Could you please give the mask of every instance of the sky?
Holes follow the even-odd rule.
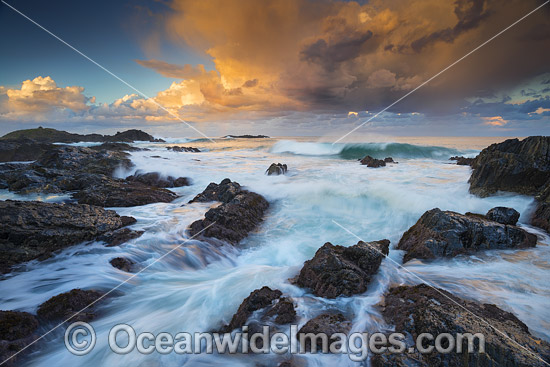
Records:
[[[470,54],[470,52],[545,2],[538,0],[376,0],[372,1],[250,0],[137,0],[129,1],[5,0],[10,5],[95,61],[127,84],[114,77],[6,5],[0,6],[0,133],[41,126],[79,132],[111,132],[134,127],[164,136],[198,136],[187,124],[210,136],[240,133],[279,135],[341,135],[369,120],[357,133],[409,136],[511,136],[548,135],[550,131],[550,3]]]

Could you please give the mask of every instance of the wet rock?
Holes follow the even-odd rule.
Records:
[[[287,297],[280,297],[277,302],[273,305],[269,307],[265,314],[264,318],[274,317],[274,322],[281,325],[286,324],[293,323],[296,319],[296,313],[295,309],[294,304],[291,298]]]
[[[278,290],[273,290],[266,286],[265,286],[260,289],[255,290],[246,298],[245,298],[232,318],[231,322],[223,328],[228,332],[238,328],[242,328],[246,323],[248,319],[252,314],[253,312],[267,307],[282,296],[282,292]]]
[[[286,164],[276,163],[278,164],[272,163],[268,169],[266,170],[266,174],[269,175],[279,175],[284,174],[286,173],[288,169]]]
[[[165,142],[163,139],[155,138],[149,134],[137,129],[133,129],[122,132],[117,132],[114,136],[104,135],[104,141],[119,142],[134,142],[138,141],[157,142]]]
[[[376,159],[368,155],[359,161],[363,165],[367,165],[367,167],[376,168],[382,167],[386,166],[386,162],[384,160]]]
[[[27,201],[8,201],[0,201],[0,257],[0,272],[7,272],[13,265],[35,259],[43,259],[51,256],[52,252],[86,241],[91,240],[104,233],[123,227],[123,220],[116,212],[93,206],[77,204],[63,204]]]
[[[37,336],[34,334],[38,326],[38,322],[34,316],[26,312],[12,311],[0,311],[0,362],[7,362],[2,366],[14,366],[18,365],[20,355],[12,356],[34,341]],[[5,360],[11,357],[8,361]]]
[[[487,213],[485,217],[490,220],[503,224],[508,225],[516,225],[517,221],[519,220],[520,214],[519,212],[512,208],[502,207],[497,207],[490,209]]]
[[[132,146],[126,143],[116,142],[108,142],[100,145],[90,147],[90,149],[94,150],[123,151],[139,151],[143,150],[143,149]]]
[[[386,157],[384,160],[385,163],[397,163],[399,162],[394,161],[392,157]]]
[[[105,242],[107,247],[117,246],[128,241],[133,239],[138,238],[145,232],[143,231],[137,231],[127,228],[122,228],[115,231],[110,231],[103,234],[97,238],[97,240]]]
[[[49,321],[56,321],[65,320],[71,317],[70,322],[81,321],[89,321],[93,319],[97,316],[96,309],[96,304],[92,304],[95,300],[96,302],[102,295],[102,293],[92,290],[74,289],[68,292],[60,294],[49,299],[38,307],[37,314],[40,318]],[[83,309],[91,304],[93,305],[83,310]]]
[[[413,337],[407,339],[407,349],[420,333],[427,332],[435,336],[442,333],[450,333],[454,338],[459,333],[481,333],[485,339],[485,353],[479,353],[478,343],[472,353],[468,353],[467,340],[464,340],[462,353],[456,353],[456,347],[453,352],[447,354],[434,352],[425,354],[416,353],[406,354],[385,354],[373,357],[372,365],[376,367],[381,366],[479,366],[483,367],[496,366],[544,366],[543,362],[533,356],[532,352],[550,363],[550,344],[530,334],[527,326],[511,313],[507,312],[492,304],[481,304],[461,299],[442,289],[436,289],[424,284],[414,286],[402,286],[390,289],[383,302],[382,313],[387,323],[395,326],[395,331]],[[517,345],[501,334],[507,335],[523,347]]]
[[[114,267],[126,272],[131,272],[133,267],[135,264],[133,261],[125,257],[117,257],[110,260],[110,264]]]
[[[197,148],[191,147],[173,146],[168,146],[170,147],[166,147],[166,149],[171,150],[177,152],[202,152]]]
[[[189,232],[191,236],[199,234],[203,237],[210,237],[219,239],[227,242],[231,244],[237,244],[243,239],[262,222],[265,211],[269,208],[269,204],[265,198],[259,194],[242,189],[238,183],[225,179],[218,185],[214,183],[209,184],[205,191],[194,198],[191,202],[199,202],[215,200],[221,201],[221,205],[213,208],[206,212],[205,219],[195,221],[189,228]]]
[[[403,262],[406,262],[414,258],[423,259],[432,259],[440,257],[451,257],[461,254],[466,254],[482,250],[522,248],[534,247],[537,241],[537,237],[516,226],[502,224],[488,219],[481,215],[472,214],[468,213],[464,215],[450,211],[442,211],[437,208],[425,212],[414,226],[404,233],[397,248],[406,251]]]
[[[335,298],[339,296],[350,296],[365,292],[372,277],[377,272],[383,258],[388,254],[390,241],[385,240],[366,243],[361,241],[352,247],[335,246],[330,243],[326,243],[319,249],[311,260],[306,261],[298,276],[293,281],[298,286],[311,289],[316,296],[328,298]]]
[[[33,161],[37,159],[45,152],[53,148],[53,145],[45,143],[40,143],[27,139],[23,139],[19,140],[0,140],[0,162],[30,161]]]
[[[138,170],[135,174],[126,178],[127,181],[134,182],[138,182],[154,187],[168,187],[170,188],[175,187],[190,186],[190,180],[185,177],[174,178],[173,176],[169,176],[163,177],[160,173],[156,172],[152,172],[146,173]]]
[[[450,160],[456,161],[457,165],[463,165],[470,166],[475,158],[466,158],[462,156],[454,156],[449,159]]]
[[[339,333],[347,335],[351,329],[352,324],[345,316],[340,313],[332,314],[326,313],[318,316],[310,320],[299,330],[297,336],[299,342],[303,338],[305,350],[309,352],[313,350],[311,343],[311,339],[306,337],[306,334],[312,333],[313,334],[325,334],[328,338],[328,347],[338,340],[331,340],[331,336],[334,334]],[[323,345],[322,338],[316,338],[316,343],[317,351],[320,351]]]
[[[494,144],[482,150],[472,163],[473,171],[469,181],[470,185],[470,192],[483,197],[501,191],[507,191],[530,195],[536,195],[539,191],[550,179],[550,137],[534,136],[522,140],[510,139],[498,144]]]

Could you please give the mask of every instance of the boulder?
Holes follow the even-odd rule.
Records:
[[[13,265],[35,259],[44,259],[50,256],[55,251],[86,241],[92,240],[104,233],[123,227],[123,219],[114,211],[88,205],[76,204],[63,204],[27,201],[8,201],[0,201],[0,248],[0,272],[7,272]]]
[[[38,323],[35,317],[29,313],[17,311],[0,311],[0,362],[3,366],[8,367],[17,366],[21,355],[13,355],[26,347],[37,338],[36,331],[38,327]]]
[[[89,321],[93,319],[97,316],[96,307],[96,302],[102,295],[102,293],[92,290],[74,289],[68,292],[60,294],[51,298],[39,306],[37,312],[38,317],[47,321],[63,321],[71,317],[70,322],[83,321]]]
[[[190,180],[185,177],[174,178],[173,176],[163,176],[157,172],[153,172],[145,173],[138,170],[135,174],[126,178],[127,181],[132,182],[138,182],[154,187],[165,187],[170,188],[175,187],[190,186]]]
[[[329,348],[332,343],[337,342],[338,338],[335,340],[331,340],[331,336],[334,334],[339,333],[346,335],[350,332],[352,324],[345,316],[340,313],[324,313],[308,321],[297,333],[297,338],[300,343],[303,339],[303,347],[305,347],[305,351],[309,352],[315,350],[311,344],[311,339],[306,336],[306,334],[324,334],[328,337],[327,341],[328,341],[327,345]],[[316,338],[316,349],[319,353],[322,350],[323,342],[322,338]]]
[[[117,246],[128,241],[132,239],[139,238],[145,231],[136,231],[129,228],[122,228],[114,231],[109,231],[97,237],[97,240],[105,242],[107,247]]]
[[[471,192],[482,197],[501,191],[506,191],[529,195],[536,195],[539,191],[550,179],[550,137],[533,136],[522,140],[510,139],[501,143],[493,144],[482,150],[472,163],[473,171],[469,181]]]
[[[290,297],[279,297],[277,301],[274,305],[269,306],[263,318],[274,318],[273,321],[277,324],[288,324],[294,322],[296,319],[296,313],[293,301]]]
[[[132,269],[135,264],[133,261],[125,257],[117,257],[110,260],[110,264],[114,267],[120,270],[127,272],[131,272]]]
[[[284,174],[286,173],[288,169],[286,164],[276,163],[278,164],[272,163],[268,169],[266,170],[266,174],[269,175],[279,175]]]
[[[278,290],[273,290],[266,286],[265,286],[260,289],[253,290],[247,298],[245,298],[232,318],[230,323],[224,327],[225,332],[230,332],[235,329],[240,328],[245,325],[248,319],[252,314],[254,312],[272,305],[274,301],[280,299],[282,292]]]
[[[177,152],[202,152],[197,148],[192,147],[174,146],[170,146],[165,148],[168,150],[171,150]]]
[[[413,353],[373,355],[371,362],[373,367],[392,366],[402,367],[409,366],[478,366],[482,367],[499,366],[541,366],[545,365],[536,355],[550,363],[550,344],[530,334],[527,326],[511,313],[503,310],[492,304],[482,304],[461,299],[444,290],[431,287],[425,284],[414,286],[401,286],[390,289],[386,295],[382,307],[382,315],[387,323],[395,326],[395,332],[406,334],[406,348],[414,346],[413,342],[420,333],[428,332],[435,337],[442,333],[450,333],[454,338],[458,334],[472,334],[481,333],[485,340],[485,353],[479,353],[479,343],[475,344],[474,353],[468,353],[467,340],[463,340],[463,353],[456,353],[456,347],[448,354],[435,352],[423,354]]]
[[[367,243],[360,241],[355,245],[350,247],[336,246],[330,243],[326,243],[319,249],[311,260],[306,261],[298,276],[292,281],[298,286],[311,289],[316,296],[328,298],[335,298],[339,296],[350,296],[365,292],[371,279],[377,272],[383,258],[388,255],[390,240],[381,240]]]
[[[385,163],[399,163],[395,161],[394,161],[392,157],[386,157],[384,160]]]
[[[361,159],[360,161],[361,165],[366,165],[367,167],[376,168],[382,167],[386,166],[386,162],[384,160],[376,159],[368,155]]]
[[[466,158],[462,156],[454,156],[449,159],[450,160],[456,161],[456,164],[459,165],[463,165],[470,166],[472,163],[474,159],[475,158]]]
[[[203,237],[209,237],[216,238],[231,244],[237,244],[243,239],[262,222],[265,213],[269,206],[269,204],[265,198],[259,194],[242,189],[238,183],[225,179],[218,185],[214,183],[209,184],[205,191],[194,198],[191,202],[196,202],[216,200],[221,201],[221,205],[208,210],[205,215],[205,219],[196,221],[190,225],[189,232],[191,236],[199,234]]]
[[[502,207],[496,207],[489,210],[485,216],[489,220],[491,220],[502,224],[509,225],[516,225],[517,221],[519,220],[520,214],[519,212],[512,208]]]
[[[397,248],[406,251],[403,261],[406,262],[414,258],[423,259],[432,259],[440,257],[453,257],[460,254],[467,254],[482,250],[497,249],[511,249],[535,247],[537,240],[536,236],[518,227],[511,225],[507,225],[487,219],[482,215],[469,213],[465,215],[450,211],[445,211],[435,208],[424,213],[414,226],[403,234]]]

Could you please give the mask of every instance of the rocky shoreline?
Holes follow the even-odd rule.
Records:
[[[111,136],[98,134],[80,135],[48,129],[34,129],[10,134],[0,139],[0,161],[34,161],[30,163],[6,163],[0,165],[0,188],[21,194],[40,193],[68,194],[74,202],[60,204],[35,201],[0,201],[0,273],[24,270],[24,263],[34,260],[41,261],[68,247],[90,241],[103,241],[106,246],[117,246],[144,234],[129,227],[136,222],[135,218],[122,216],[104,207],[126,207],[173,201],[179,196],[168,189],[192,185],[191,178],[163,176],[156,172],[137,171],[124,179],[112,177],[118,168],[133,168],[128,152],[137,149],[126,143],[136,141],[162,142],[143,132],[134,129]],[[487,354],[381,354],[371,357],[372,366],[506,365],[523,366],[542,366],[531,354],[550,361],[550,344],[533,336],[524,323],[511,313],[491,304],[483,304],[463,299],[427,284],[411,285],[394,284],[385,294],[379,306],[380,315],[388,326],[414,339],[422,330],[432,332],[481,332],[486,336]],[[534,248],[538,237],[517,225],[520,215],[514,208],[496,207],[485,214],[461,213],[435,208],[427,211],[402,236],[394,248],[404,252],[403,264],[413,260],[431,261],[485,251]],[[471,166],[470,193],[484,197],[505,191],[534,196],[537,206],[528,223],[550,231],[550,137],[531,137],[523,140],[511,139],[484,149],[476,158],[452,157],[458,164]],[[384,239],[347,246],[324,243],[288,282],[288,287],[296,287],[313,299],[331,300],[363,294],[375,284],[380,268],[391,251],[390,240]],[[218,183],[211,183],[188,203],[213,203],[203,218],[195,221],[187,227],[188,236],[219,245],[236,246],[260,226],[269,210],[270,202],[260,194],[245,189],[238,183],[227,178]],[[251,292],[242,302],[227,325],[220,322],[220,331],[231,332],[247,326],[250,333],[261,330],[262,323],[281,327],[298,322],[302,325],[298,334],[325,332],[329,334],[350,333],[354,315],[330,308],[305,319],[300,309],[302,304],[283,291],[265,286]],[[39,306],[35,314],[6,310],[0,312],[0,358],[5,359],[34,340],[39,326],[68,319],[88,321],[100,315],[97,307],[79,311],[105,294],[100,291],[75,289],[53,297]],[[125,257],[115,257],[109,261],[113,267],[128,273],[137,272],[141,265]],[[367,155],[359,163],[377,169],[395,161],[390,157],[382,160]],[[89,148],[52,144],[56,142],[68,143],[76,140],[104,142],[98,146]],[[522,345],[523,349],[515,347],[490,327],[480,322],[480,317]],[[286,164],[273,163],[264,174],[284,175],[288,169]],[[198,148],[173,146],[166,149],[176,152],[199,152]],[[247,136],[239,138],[261,138],[265,136]]]

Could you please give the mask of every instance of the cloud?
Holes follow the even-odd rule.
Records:
[[[507,124],[509,122],[505,120],[500,116],[493,116],[491,117],[482,117],[482,121],[483,120],[485,125],[496,126],[503,126]]]
[[[188,64],[182,65],[178,65],[172,64],[158,60],[152,59],[150,60],[134,60],[139,64],[147,68],[152,69],[156,71],[160,74],[169,78],[184,79],[197,78],[205,76],[209,76],[211,77],[216,75],[216,71],[206,71],[204,65],[200,64],[195,66]]]

